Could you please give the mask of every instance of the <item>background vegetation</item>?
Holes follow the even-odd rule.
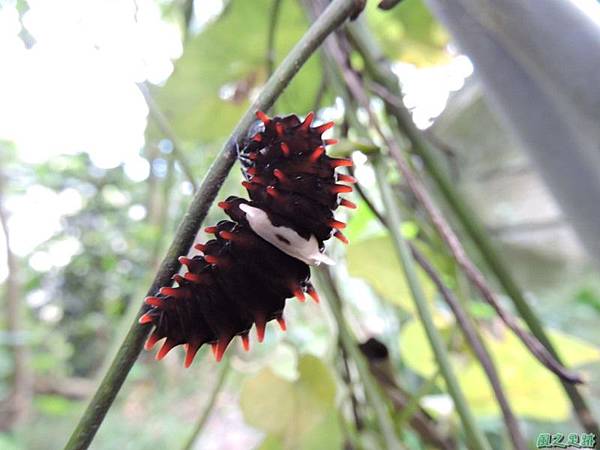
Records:
[[[473,92],[480,92],[466,57],[456,54],[447,35],[420,0],[407,0],[386,12],[370,1],[360,19],[341,29],[307,61],[269,111],[272,115],[316,111],[319,121],[336,120],[334,154],[353,157],[359,190],[353,199],[359,207],[340,217],[347,222],[348,247],[336,241],[327,248],[339,263],[329,272],[314,270],[323,302],[319,305],[288,302],[286,334],[270,324],[265,342],[245,354],[236,341],[220,366],[204,348],[190,369],[182,369],[182,352],[174,351],[160,364],[147,352],[142,353],[96,436],[91,448],[176,449],[491,448],[533,448],[537,433],[595,431],[594,417],[600,407],[599,333],[594,324],[600,312],[600,290],[593,271],[564,221],[523,224],[517,188],[510,199],[500,200],[488,186],[494,170],[502,177],[515,161],[533,175],[524,156],[499,130],[492,137],[505,152],[490,162],[485,153],[492,135],[478,132],[494,120]],[[130,57],[140,53],[131,41],[149,39],[156,33],[173,45],[155,46],[168,67],[157,75],[144,70],[126,79],[103,115],[78,117],[76,107],[65,116],[71,123],[55,123],[50,106],[65,99],[28,96],[76,77],[64,67],[36,75],[47,83],[16,76],[16,69],[0,78],[1,92],[26,108],[4,112],[11,127],[0,128],[0,215],[4,237],[0,292],[4,303],[0,352],[0,449],[49,449],[63,446],[132,321],[202,177],[265,82],[326,5],[319,1],[266,0],[192,1],[145,1],[114,9],[89,0],[84,6],[55,2],[56,25],[80,23],[64,33],[69,42],[113,56],[114,48],[132,46]],[[31,1],[1,1],[0,18],[6,25],[0,43],[9,64],[57,43],[37,19],[49,6]],[[565,390],[558,376],[543,365],[499,317],[490,300],[497,302],[518,325],[539,335],[543,327],[566,366],[582,376],[587,384]],[[82,92],[92,91],[130,67],[131,61],[115,59],[96,78],[82,82]],[[565,234],[562,250],[548,254],[543,237],[549,226]],[[238,168],[233,169],[218,196],[243,195]],[[110,42],[106,32],[87,28],[88,21],[103,29],[135,30],[135,37],[116,33],[122,41]],[[119,142],[120,128],[137,129],[144,142]],[[223,218],[218,208],[210,208],[206,224]],[[79,141],[61,131],[104,137]],[[97,96],[86,102],[99,109],[105,100]],[[136,104],[138,117],[121,112]],[[545,205],[553,202],[548,197],[533,197]],[[482,353],[491,355],[490,364],[482,364]]]

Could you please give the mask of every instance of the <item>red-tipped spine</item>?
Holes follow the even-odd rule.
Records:
[[[263,122],[264,125],[268,125],[269,124],[271,120],[265,113],[261,111],[257,111],[256,113],[256,117]]]
[[[249,337],[248,333],[246,333],[241,335],[242,345],[245,352],[248,352],[250,349],[250,344]]]
[[[309,112],[305,118],[304,122],[302,123],[300,128],[305,131],[309,129],[314,119],[314,112]]]
[[[229,343],[231,341],[232,337],[222,336],[224,337],[219,338],[214,355],[217,362],[221,361]]]
[[[274,198],[276,198],[279,196],[279,192],[277,191],[276,187],[271,185],[266,188],[266,193],[270,196]]]
[[[353,184],[357,183],[357,181],[355,177],[349,175],[343,174],[338,174],[337,176],[337,180],[343,182],[345,182]]]
[[[262,343],[264,339],[266,326],[266,321],[264,317],[262,316],[257,315],[255,318],[255,323],[257,335],[257,339],[259,343]]]
[[[318,304],[319,302],[320,304],[320,298],[317,292],[312,285],[310,285],[307,290],[307,292],[312,299],[313,297],[314,302]]]
[[[139,318],[138,322],[141,324],[145,324],[153,322],[153,320],[152,316],[148,313],[146,313]]]
[[[281,329],[281,330],[285,332],[287,330],[287,326],[285,320],[282,316],[278,317],[276,319]]]
[[[350,209],[356,209],[357,207],[358,206],[354,203],[346,199],[341,199],[340,204],[342,206],[346,207]]]
[[[285,132],[285,129],[282,123],[278,122],[275,125],[276,132],[278,135],[279,136],[283,136]]]
[[[165,296],[167,296],[175,298],[182,298],[186,297],[188,293],[186,289],[184,288],[167,287],[163,287],[159,289],[159,293]]]
[[[293,295],[301,302],[305,302],[306,299],[304,293],[300,287],[294,287],[292,291]]]
[[[206,262],[213,265],[218,263],[218,257],[214,255],[205,255],[204,258]]]
[[[336,124],[333,122],[328,122],[326,123],[314,128],[317,132],[321,134],[333,127]]]
[[[273,174],[280,182],[284,182],[288,181],[288,179],[284,173],[280,170],[278,169],[274,169]]]
[[[189,368],[191,365],[196,354],[200,347],[201,346],[195,343],[189,343],[187,344],[186,345],[186,355],[184,364],[185,368]]]
[[[353,189],[351,186],[336,184],[330,187],[330,192],[333,193],[348,193],[353,191]]]
[[[202,283],[202,279],[200,275],[190,272],[188,272],[183,275],[183,277],[184,279],[191,282],[196,284],[200,284]]]
[[[150,296],[145,298],[144,303],[150,306],[161,309],[165,307],[165,299],[153,296]]]
[[[347,238],[342,232],[338,231],[337,230],[334,234],[334,236],[345,244],[349,244],[347,243],[349,242]]]
[[[169,352],[175,345],[175,342],[168,339],[167,339],[159,351],[156,356],[156,360],[162,360]]]
[[[323,146],[319,146],[310,154],[309,158],[308,158],[310,162],[314,163],[315,162],[325,153],[325,149]]]
[[[233,240],[235,236],[235,234],[229,231],[224,230],[219,232],[219,236],[225,240]]]
[[[151,350],[157,342],[161,339],[158,335],[154,334],[151,334],[147,340],[144,346],[145,350]]]
[[[336,219],[332,219],[327,222],[327,225],[331,227],[332,228],[338,229],[342,229],[346,228],[346,223],[340,221],[334,220]]]
[[[353,165],[352,160],[348,159],[343,159],[331,158],[329,162],[331,166],[335,168],[338,167],[350,167]]]

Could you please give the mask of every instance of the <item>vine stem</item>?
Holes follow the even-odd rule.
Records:
[[[451,309],[462,331],[480,362],[500,407],[506,427],[510,435],[515,450],[527,450],[525,439],[520,429],[518,421],[510,405],[494,362],[483,340],[472,323],[459,301],[442,280],[439,274],[421,251],[412,243],[408,243],[414,259],[422,268],[436,286],[438,291]],[[359,196],[384,227],[389,228],[386,218],[377,210],[358,183],[355,187]]]
[[[171,284],[171,277],[179,270],[178,256],[187,253],[199,228],[236,158],[236,149],[243,135],[254,120],[254,115],[257,110],[268,110],[302,66],[329,34],[337,28],[355,11],[357,0],[334,0],[294,47],[266,83],[258,97],[243,116],[208,170],[179,226],[172,242],[148,291],[148,295],[153,295],[160,287]],[[79,450],[88,448],[142,349],[143,343],[151,329],[151,325],[139,325],[137,319],[149,309],[143,304],[100,384],[65,446],[65,450]]]
[[[326,44],[332,57],[338,64],[349,90],[367,112],[371,125],[389,149],[391,156],[395,161],[407,184],[426,211],[432,223],[458,263],[472,284],[478,289],[485,300],[494,308],[501,319],[520,339],[523,343],[538,360],[562,379],[572,383],[581,383],[582,379],[579,375],[566,369],[544,345],[533,335],[522,329],[514,318],[502,307],[495,294],[487,283],[483,275],[468,257],[457,236],[447,222],[418,178],[413,174],[398,145],[395,140],[389,138],[383,131],[376,116],[370,108],[368,96],[360,78],[346,63],[345,54],[336,40],[330,39]]]
[[[171,142],[173,146],[172,152],[181,168],[187,180],[192,186],[194,193],[197,189],[197,186],[190,163],[188,162],[184,152],[183,153],[180,139],[176,135],[167,118],[156,102],[151,93],[147,83],[138,83],[137,85],[139,90],[144,97],[149,110],[150,117],[154,120],[159,129]]]
[[[217,379],[212,389],[208,399],[197,422],[182,448],[182,450],[192,450],[195,442],[206,424],[209,418],[218,397],[224,385],[230,370],[230,364],[229,357],[226,355],[226,359],[222,362]]]
[[[377,179],[384,203],[386,208],[390,234],[399,259],[402,265],[409,288],[420,319],[433,351],[441,373],[445,381],[449,393],[453,400],[469,440],[469,448],[476,450],[491,450],[490,446],[483,434],[477,427],[475,419],[469,407],[455,375],[441,337],[435,325],[427,304],[427,300],[418,279],[416,269],[410,248],[400,232],[401,218],[390,188],[386,181],[386,174],[379,157],[373,160]]]
[[[445,173],[435,157],[435,151],[423,137],[421,132],[415,127],[406,108],[396,105],[383,98],[390,116],[394,117],[397,123],[411,143],[413,149],[421,158],[428,172],[465,231],[475,244],[483,259],[509,297],[534,336],[545,346],[554,358],[560,363],[559,354],[551,342],[540,320],[529,305],[522,291],[514,279],[508,266],[498,253],[478,219]],[[370,36],[366,27],[360,20],[346,28],[352,44],[362,57],[367,71],[374,80],[383,86],[396,97],[401,97],[399,82],[390,65],[375,40]],[[600,435],[600,427],[583,396],[576,386],[567,381],[559,379],[572,404],[579,421],[588,432]]]
[[[368,363],[365,357],[361,352],[356,344],[356,340],[348,326],[343,314],[341,300],[336,286],[329,270],[323,269],[318,272],[319,279],[321,288],[325,289],[326,295],[328,300],[327,305],[330,311],[333,316],[338,329],[339,339],[348,356],[353,362],[362,381],[368,400],[374,411],[378,427],[382,435],[385,445],[385,450],[405,450],[405,447],[399,442],[390,413],[387,400],[382,393],[369,368]]]

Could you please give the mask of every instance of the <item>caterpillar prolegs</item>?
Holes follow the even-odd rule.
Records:
[[[235,336],[240,336],[245,350],[249,350],[249,330],[255,324],[258,341],[263,341],[267,321],[277,320],[282,330],[287,329],[283,315],[286,299],[294,297],[303,302],[308,294],[318,303],[319,297],[311,283],[309,265],[330,264],[334,263],[324,252],[324,241],[333,236],[347,243],[341,231],[346,225],[334,218],[333,211],[340,206],[355,208],[355,204],[339,196],[352,191],[352,187],[346,184],[356,182],[351,176],[334,172],[337,167],[352,166],[351,160],[330,158],[325,151],[325,146],[335,144],[335,140],[322,140],[322,134],[333,126],[332,122],[311,128],[315,114],[309,113],[302,123],[296,115],[270,118],[259,110],[257,117],[258,130],[238,152],[244,177],[243,186],[247,189],[250,200],[232,196],[218,204],[230,218],[204,230],[216,237],[194,247],[202,253],[192,258],[180,257],[179,261],[189,270],[184,275],[174,275],[175,286],[161,288],[156,296],[147,297],[144,302],[152,308],[138,320],[143,324],[152,323],[154,328],[144,347],[150,350],[160,339],[167,338],[155,358],[161,359],[174,347],[183,344],[186,348],[185,367],[190,366],[197,351],[205,343],[211,344],[216,360],[220,361],[228,345]]]

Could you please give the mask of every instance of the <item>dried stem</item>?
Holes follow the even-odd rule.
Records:
[[[560,360],[540,321],[529,305],[519,287],[513,278],[507,265],[500,257],[477,217],[462,198],[435,158],[435,150],[423,139],[422,134],[415,126],[406,108],[386,103],[388,112],[411,143],[413,149],[422,159],[428,173],[460,222],[463,228],[476,245],[482,257],[514,304],[519,313],[531,331],[559,362]],[[360,20],[347,27],[348,34],[356,50],[361,54],[367,70],[372,78],[399,98],[401,93],[398,81],[388,62],[375,41]],[[580,422],[588,432],[600,435],[600,427],[594,418],[585,400],[575,385],[561,380],[562,385],[569,397]]]
[[[386,208],[390,234],[399,259],[402,265],[418,314],[431,346],[441,373],[445,381],[449,393],[453,400],[462,422],[469,441],[469,448],[476,450],[489,450],[490,446],[483,434],[477,427],[475,419],[464,396],[450,362],[449,356],[438,331],[434,324],[433,319],[429,309],[427,300],[418,279],[410,249],[400,232],[401,217],[392,195],[391,190],[386,180],[386,173],[378,157],[374,164],[379,185]]]
[[[346,65],[346,58],[340,46],[331,39],[326,43],[331,50],[331,54],[338,64],[350,91],[362,107],[367,111],[371,124],[388,148],[408,186],[426,211],[439,234],[470,281],[480,292],[482,296],[495,310],[498,315],[509,328],[516,334],[535,357],[545,366],[563,380],[573,383],[582,383],[579,375],[568,370],[563,366],[556,359],[537,338],[520,327],[515,318],[504,309],[487,283],[483,275],[469,258],[458,238],[435,204],[422,183],[412,171],[399,146],[395,140],[389,138],[387,134],[383,132],[378,120],[370,107],[368,94],[358,74]]]
[[[411,249],[414,258],[429,276],[452,311],[467,340],[481,364],[487,376],[491,386],[502,412],[506,426],[510,435],[513,445],[516,450],[527,450],[528,448],[524,437],[521,432],[518,422],[510,406],[508,399],[505,394],[499,375],[491,357],[483,341],[458,300],[451,291],[443,282],[433,267],[416,247],[412,246]]]
[[[510,435],[515,449],[520,450],[527,450],[526,442],[519,427],[518,422],[511,408],[505,393],[499,376],[490,354],[487,350],[484,343],[458,300],[450,289],[444,283],[439,275],[423,254],[413,243],[409,242],[410,249],[414,258],[427,274],[436,286],[438,290],[455,315],[457,321],[484,370],[501,409],[507,429]],[[388,227],[385,217],[377,210],[360,185],[355,185],[357,192],[383,226]]]
[[[367,360],[361,352],[356,344],[356,340],[349,329],[343,314],[340,297],[330,272],[326,269],[319,271],[320,286],[325,290],[327,296],[329,308],[335,320],[338,330],[339,338],[348,356],[353,362],[356,367],[363,384],[367,397],[375,413],[378,425],[385,442],[385,448],[389,450],[399,450],[405,448],[400,443],[395,433],[394,426],[390,414],[386,407],[387,402],[372,375],[369,369]]]

